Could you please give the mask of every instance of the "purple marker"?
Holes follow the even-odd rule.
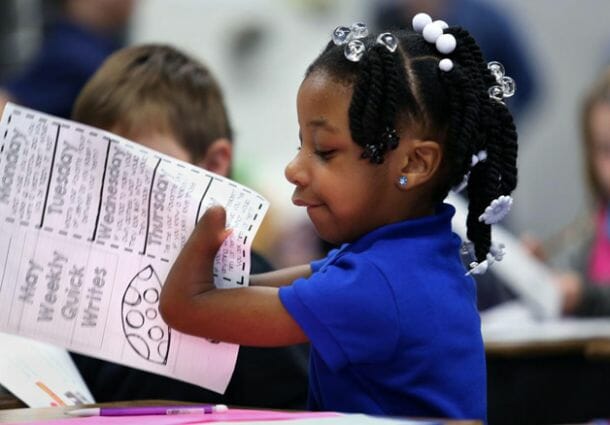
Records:
[[[153,415],[197,414],[203,414],[219,412],[224,412],[229,409],[226,405],[218,404],[220,405],[187,405],[165,406],[122,407],[94,408],[89,408],[73,410],[68,411],[67,414],[73,416],[130,416]]]

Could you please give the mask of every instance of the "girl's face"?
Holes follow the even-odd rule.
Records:
[[[600,102],[592,107],[590,117],[591,140],[592,164],[595,175],[605,195],[606,199],[610,199],[610,104],[605,102]]]
[[[361,159],[362,148],[352,140],[349,127],[348,110],[352,94],[352,88],[335,81],[324,72],[316,71],[306,78],[301,85],[297,99],[297,110],[300,129],[300,148],[296,156],[287,166],[285,172],[286,178],[296,186],[292,199],[294,205],[306,207],[309,216],[321,238],[335,244],[350,242],[378,227],[399,220],[396,213],[399,209],[400,192],[395,186],[400,172],[399,157],[394,150],[385,154],[385,162],[380,165],[371,164],[367,159]]]

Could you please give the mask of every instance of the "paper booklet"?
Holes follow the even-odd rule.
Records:
[[[230,180],[159,153],[105,131],[8,103],[0,123],[0,332],[15,334],[60,346],[70,350],[186,381],[221,393],[225,391],[235,365],[238,346],[185,335],[169,328],[158,313],[159,294],[172,263],[204,211],[213,204],[222,204],[227,210],[227,223],[234,231],[221,248],[215,262],[215,284],[220,287],[236,287],[248,285],[251,243],[268,207],[268,202],[257,193]],[[9,348],[3,346],[0,355]]]

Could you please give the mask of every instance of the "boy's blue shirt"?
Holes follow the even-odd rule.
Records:
[[[485,355],[481,334],[474,281],[466,273],[459,256],[460,238],[451,231],[451,218],[455,211],[451,205],[442,204],[435,215],[384,226],[330,253],[324,260],[312,263],[313,275],[280,289],[280,300],[311,340],[309,405],[312,409],[392,415],[485,419],[486,411]]]
[[[57,22],[53,25],[38,53],[23,71],[5,83],[5,88],[17,102],[25,106],[51,114],[66,118],[70,117],[73,104],[82,88],[107,57],[121,46],[118,41],[111,37],[96,33],[86,27],[64,19]]]

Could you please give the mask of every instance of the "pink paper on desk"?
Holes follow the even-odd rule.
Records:
[[[140,416],[105,417],[72,417],[60,419],[30,422],[25,423],[32,425],[91,425],[95,424],[110,425],[143,424],[156,425],[182,425],[224,421],[229,422],[262,421],[266,421],[317,418],[334,417],[341,416],[341,414],[333,412],[285,412],[264,410],[230,409],[226,412],[222,412],[207,414],[154,415]],[[18,422],[11,425],[23,425],[24,422]]]

